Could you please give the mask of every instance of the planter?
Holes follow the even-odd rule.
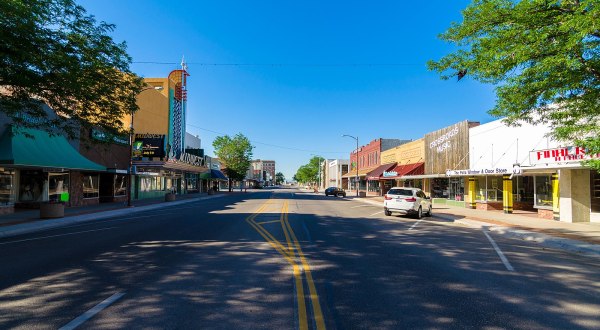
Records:
[[[176,199],[176,194],[171,193],[167,193],[166,195],[165,193],[165,200],[166,202],[175,201]]]
[[[55,218],[60,218],[64,217],[64,204],[60,203],[42,203],[44,204],[40,204],[40,218],[44,219]]]
[[[359,191],[359,197],[366,197],[366,192],[364,191]]]

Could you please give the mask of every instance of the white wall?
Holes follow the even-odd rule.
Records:
[[[512,168],[513,164],[517,163],[524,167],[530,166],[529,155],[530,151],[557,147],[560,145],[545,135],[551,131],[547,125],[538,125],[536,126],[524,123],[518,127],[509,127],[500,120],[498,120],[469,129],[469,169],[496,168]]]

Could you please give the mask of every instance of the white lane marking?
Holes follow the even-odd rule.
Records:
[[[485,235],[488,239],[494,248],[496,252],[505,266],[509,271],[514,271],[514,269],[508,260],[495,242],[488,233],[484,230],[482,230]]]
[[[84,233],[100,231],[108,230],[117,228],[119,227],[106,227],[108,228],[104,228],[92,230],[82,231],[76,232],[57,235],[46,236],[20,240],[7,242],[0,243],[0,245],[4,245],[8,244],[24,242],[29,241],[39,240],[49,238],[59,237],[63,236],[74,235]]]
[[[351,207],[352,208],[369,207],[373,207],[376,205],[360,205]]]
[[[119,292],[114,294],[110,297],[106,299],[86,312],[59,329],[60,330],[71,330],[76,328],[94,316],[125,295],[125,292]]]
[[[380,211],[375,213],[374,213],[369,216],[372,216],[384,213],[384,211]]]
[[[423,222],[423,219],[421,219],[419,220],[411,226],[408,230],[413,230],[413,228],[417,226],[422,220]]]

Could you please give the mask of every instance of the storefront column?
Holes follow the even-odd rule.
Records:
[[[503,205],[504,213],[513,213],[513,198],[512,179],[510,175],[503,175]]]
[[[560,196],[559,191],[560,193],[559,184],[559,178],[558,173],[554,173],[551,177],[552,200],[553,210],[553,219],[556,220],[560,220],[560,210],[559,206]]]
[[[475,209],[476,207],[476,191],[475,186],[476,188],[475,181],[475,177],[469,177],[468,180],[468,202],[467,206],[471,209]]]
[[[589,170],[585,169],[560,169],[559,189],[560,199],[558,203],[560,215],[560,221],[569,222],[590,222],[590,205],[591,207]],[[554,174],[552,179],[554,182]]]

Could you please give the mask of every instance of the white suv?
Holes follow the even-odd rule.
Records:
[[[425,194],[420,188],[398,187],[392,187],[384,196],[384,212],[386,216],[392,215],[392,212],[397,212],[403,214],[411,214],[416,215],[419,219],[422,218],[424,213],[428,216],[431,216],[432,210],[431,199],[425,195]]]

